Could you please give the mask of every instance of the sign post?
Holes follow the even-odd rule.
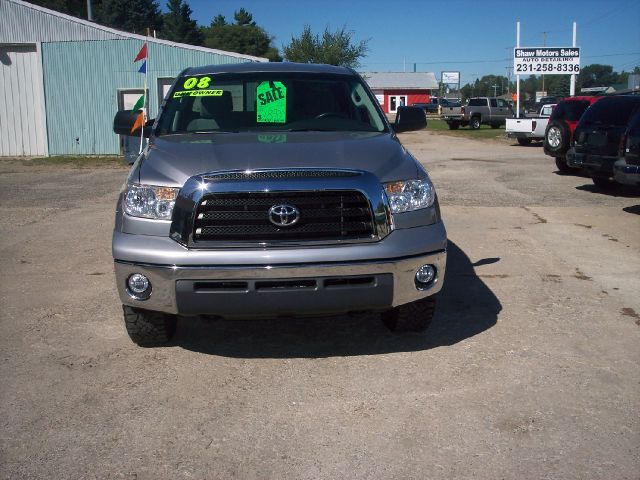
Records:
[[[571,47],[536,47],[520,48],[520,23],[518,20],[517,25],[517,34],[516,47],[514,50],[514,72],[516,73],[517,91],[517,118],[519,118],[520,108],[520,75],[525,74],[558,75],[571,75],[570,90],[570,95],[575,96],[575,77],[580,71],[580,48],[576,46],[576,22],[573,22],[573,41]]]
[[[517,97],[516,112],[516,118],[520,118],[520,75],[514,68],[514,72],[516,72],[516,85],[517,83],[516,92]],[[516,48],[520,48],[520,23],[518,20],[517,25],[517,31]]]

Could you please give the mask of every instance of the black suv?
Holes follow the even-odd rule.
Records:
[[[572,167],[581,167],[593,180],[594,184],[604,189],[615,187],[613,165],[618,159],[619,148],[621,140],[633,115],[640,109],[640,95],[620,95],[603,98],[591,106],[581,118],[574,133],[572,147],[567,153],[567,164]]]
[[[638,111],[631,120],[620,142],[619,160],[614,163],[614,178],[619,183],[633,186],[640,187],[640,111]]]

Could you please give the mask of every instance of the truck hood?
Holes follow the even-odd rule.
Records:
[[[334,168],[363,170],[373,173],[383,182],[416,178],[424,175],[404,147],[390,133],[334,132],[315,132],[246,133],[178,134],[152,138],[145,157],[130,178],[139,178],[140,183],[146,184],[181,187],[192,176],[204,173],[229,170],[314,168],[329,169]]]

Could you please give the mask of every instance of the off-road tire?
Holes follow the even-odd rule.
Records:
[[[480,117],[475,116],[470,119],[469,127],[472,129],[476,130],[480,128],[481,124],[481,120]]]
[[[566,159],[565,157],[555,157],[555,161],[557,169],[562,173],[570,173],[575,170],[578,170],[573,168],[572,168],[567,164]]]
[[[492,129],[497,129],[501,127],[501,124],[499,123],[491,123],[491,125],[490,125]]]
[[[517,142],[522,146],[529,146],[532,142],[533,141],[529,138],[517,138]]]
[[[426,330],[431,323],[435,312],[436,300],[435,296],[431,296],[408,304],[402,305],[391,310],[382,313],[381,318],[384,324],[390,331],[399,333],[404,332],[421,332]]]
[[[569,148],[569,141],[570,133],[567,126],[564,122],[556,121],[552,121],[547,127],[545,131],[544,146],[545,150],[552,152],[554,156],[563,156]]]
[[[592,177],[593,184],[602,190],[609,191],[616,189],[618,187],[618,183],[608,177],[596,175]]]
[[[140,346],[148,347],[165,345],[169,342],[175,333],[177,320],[176,316],[159,312],[145,310],[123,305],[124,319],[127,332],[132,341]]]
[[[456,122],[452,122],[448,123],[449,130],[457,130],[459,128],[460,124]]]

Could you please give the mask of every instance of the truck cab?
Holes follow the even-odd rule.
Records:
[[[424,167],[402,145],[396,133],[426,127],[424,110],[400,106],[394,124],[390,124],[362,77],[350,69],[335,66],[285,63],[249,63],[188,68],[177,77],[151,127],[141,131],[135,122],[140,112],[120,111],[114,120],[115,133],[148,137],[148,144],[133,165],[117,203],[112,244],[117,289],[123,306],[125,325],[132,340],[141,346],[167,343],[175,332],[177,320],[202,315],[226,318],[243,318],[378,312],[387,327],[395,331],[421,331],[427,328],[434,314],[436,296],[444,282],[447,240],[434,185]]]

